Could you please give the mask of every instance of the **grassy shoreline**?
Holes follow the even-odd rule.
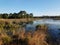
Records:
[[[52,44],[53,40],[52,42],[49,40],[52,39],[50,35],[49,36],[47,32],[48,28],[46,25],[38,25],[37,24],[36,29],[32,35],[32,32],[30,31],[26,32],[24,27],[22,23],[22,22],[25,23],[31,21],[35,21],[31,19],[0,19],[0,45],[52,45],[56,44],[56,42]],[[46,41],[50,41],[49,43]],[[48,38],[48,39],[47,40],[47,38]]]

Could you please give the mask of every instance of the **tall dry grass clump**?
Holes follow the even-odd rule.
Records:
[[[47,27],[44,25],[39,25],[37,26],[36,27],[36,31],[34,31],[34,33],[22,31],[19,36],[21,36],[19,37],[23,40],[27,40],[28,41],[27,44],[30,45],[48,45],[46,41],[46,38],[47,34],[46,36]],[[42,26],[43,26],[43,27],[42,28]],[[44,29],[43,30],[43,28],[44,28]]]
[[[34,33],[29,35],[28,37],[30,37],[29,40],[29,45],[48,45],[45,40],[45,39],[47,35],[46,34],[46,30],[47,26],[46,28],[44,24],[43,27],[40,25],[39,25],[35,28],[37,28],[35,32]]]

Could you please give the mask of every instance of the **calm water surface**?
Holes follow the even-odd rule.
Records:
[[[36,25],[41,24],[46,24],[48,27],[48,33],[54,38],[60,38],[60,20],[56,20],[48,19],[41,19],[43,20],[39,20],[33,21],[33,24],[28,24],[26,25],[26,29],[27,31],[32,30],[34,31],[36,28],[35,29]]]

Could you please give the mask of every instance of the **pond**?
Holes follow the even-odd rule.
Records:
[[[41,19],[43,20],[39,20],[33,21],[33,24],[27,24],[25,28],[27,30],[25,31],[30,31],[31,30],[35,31],[36,28],[35,27],[39,24],[44,24],[48,26],[48,33],[54,38],[59,38],[60,36],[60,20],[47,19]]]

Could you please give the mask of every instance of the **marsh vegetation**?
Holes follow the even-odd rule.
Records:
[[[44,20],[36,20],[36,19],[33,20],[33,14],[31,13],[30,14],[27,14],[25,11],[22,11],[18,13],[14,13],[14,14],[0,14],[1,19],[0,19],[0,45],[60,45],[60,33],[59,30],[60,30],[60,24],[58,20],[57,21],[54,20],[54,21],[53,20],[49,20],[47,21],[47,19],[46,20],[44,19]],[[35,22],[34,20],[36,20]],[[50,24],[50,25],[47,24]],[[38,22],[36,23],[36,22]],[[8,15],[9,15],[9,16]],[[7,17],[8,16],[8,17]],[[13,19],[12,19],[13,18]],[[40,18],[39,18],[40,19]],[[50,25],[51,25],[51,26]],[[58,26],[57,26],[58,25]]]

